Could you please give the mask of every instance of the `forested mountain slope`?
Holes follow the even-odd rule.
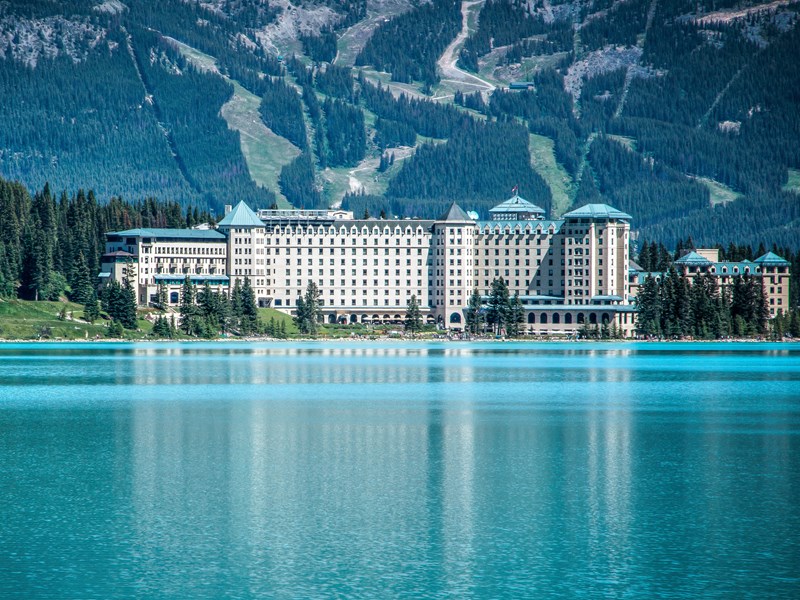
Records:
[[[634,215],[642,236],[671,245],[690,234],[696,243],[728,242],[800,246],[800,1],[716,0],[433,0],[422,2],[407,0],[235,0],[50,1],[12,0],[0,3],[0,172],[36,191],[49,182],[53,190],[92,188],[101,204],[115,196],[137,201],[150,197],[218,210],[241,197],[257,207],[286,200],[299,207],[343,205],[359,212],[431,217],[454,199],[484,215],[517,184],[524,197],[557,214],[586,201],[606,201]],[[260,104],[260,111],[238,112],[234,85]],[[213,60],[218,73],[197,67],[199,53]],[[248,131],[249,118],[262,121]]]

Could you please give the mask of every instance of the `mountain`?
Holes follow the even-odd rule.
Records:
[[[673,245],[690,235],[696,243],[778,244],[800,249],[800,49],[799,0],[754,1],[712,0],[426,0],[312,0],[295,4],[287,0],[147,0],[123,2],[119,0],[6,0],[0,4],[0,129],[0,175],[35,190],[92,188],[101,203],[118,196],[137,202],[151,197],[216,211],[240,198],[255,206],[344,206],[360,213],[431,217],[455,200],[484,215],[517,184],[522,195],[558,217],[576,204],[602,200],[634,215],[640,238]]]

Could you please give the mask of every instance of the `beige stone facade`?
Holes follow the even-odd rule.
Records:
[[[612,327],[627,337],[635,333],[635,298],[642,275],[630,261],[630,216],[607,205],[593,204],[573,210],[557,220],[545,220],[543,210],[517,196],[492,209],[490,220],[483,221],[454,205],[438,219],[355,219],[350,212],[338,210],[263,210],[256,213],[242,202],[227,211],[215,230],[140,229],[109,233],[101,277],[120,281],[127,270],[136,284],[140,304],[156,301],[159,283],[167,286],[169,304],[178,305],[180,288],[187,274],[199,286],[206,282],[224,291],[248,277],[258,303],[292,315],[311,281],[319,288],[323,318],[330,323],[402,323],[411,297],[416,296],[424,321],[457,331],[465,327],[465,310],[474,291],[487,298],[494,280],[503,277],[512,296],[517,294],[526,312],[525,331],[535,335],[574,335],[586,327]],[[789,263],[769,252],[752,263],[723,263],[714,250],[700,250],[675,264],[690,278],[701,272],[714,273],[722,286],[729,285],[738,273],[761,277],[772,316],[789,307]]]

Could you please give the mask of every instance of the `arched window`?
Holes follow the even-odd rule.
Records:
[[[572,315],[571,313],[566,313],[565,316],[564,320],[565,324],[572,324],[573,320]]]
[[[552,323],[555,324],[560,324],[560,315],[559,313],[555,313],[553,314]]]
[[[179,302],[179,293],[177,292],[171,292],[170,295],[170,302],[171,304],[175,304]]]
[[[609,324],[610,320],[611,320],[609,314],[607,313],[603,313],[602,316],[601,322],[605,325]]]
[[[535,324],[536,319],[535,318],[535,314],[531,312],[531,313],[528,314],[527,318],[527,322],[530,324]]]
[[[578,313],[577,316],[577,324],[584,324],[585,322],[585,317],[583,313]]]
[[[540,323],[543,324],[547,324],[548,322],[548,318],[547,313],[542,313],[540,319]]]
[[[590,313],[589,318],[590,325],[591,324],[597,324],[597,317],[596,313]]]
[[[461,317],[460,313],[456,312],[455,312],[451,314],[450,319],[449,319],[451,324],[460,324],[461,322]]]

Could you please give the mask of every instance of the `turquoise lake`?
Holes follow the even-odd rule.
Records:
[[[0,598],[107,599],[242,598],[800,598],[800,344],[347,343],[0,344]]]

